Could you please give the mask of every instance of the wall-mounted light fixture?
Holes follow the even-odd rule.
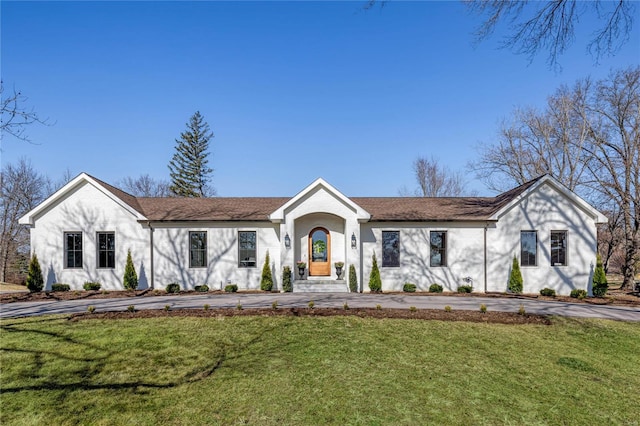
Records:
[[[356,233],[352,233],[351,242],[351,248],[354,249],[357,247],[357,240],[355,234]]]
[[[291,241],[289,236],[287,232],[284,239],[286,249],[290,249],[291,245]]]

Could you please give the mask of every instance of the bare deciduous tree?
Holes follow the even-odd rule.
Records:
[[[31,141],[25,132],[25,127],[33,123],[48,124],[46,119],[41,119],[33,109],[28,109],[24,106],[28,98],[19,91],[13,90],[11,94],[6,94],[3,82],[0,80],[0,108],[0,131],[4,132],[24,141]]]
[[[166,197],[172,195],[169,189],[169,183],[161,180],[156,180],[147,174],[145,174],[138,177],[139,178],[126,177],[116,185],[125,191],[135,196],[146,197]]]
[[[418,187],[414,193],[416,196],[427,197],[456,197],[464,195],[465,191],[465,182],[461,173],[452,171],[446,167],[440,165],[437,159],[433,158],[419,157],[413,162],[413,170]],[[406,189],[401,189],[400,193],[404,196],[410,195]]]
[[[470,10],[484,17],[484,21],[475,33],[479,41],[488,38],[501,23],[508,23],[509,33],[502,42],[503,47],[508,48],[519,54],[525,54],[530,60],[541,51],[547,51],[547,62],[552,66],[557,66],[559,58],[575,39],[575,28],[584,16],[592,14],[601,26],[593,30],[591,39],[586,47],[597,63],[601,57],[615,54],[628,40],[632,30],[635,5],[631,0],[602,1],[598,0],[588,2],[575,0],[526,1],[492,0],[467,0],[465,2]]]
[[[17,165],[8,164],[4,166],[0,175],[0,224],[1,228],[0,239],[0,281],[7,281],[9,271],[20,272],[22,262],[26,268],[29,257],[29,232],[27,228],[18,224],[18,219],[28,212],[45,198],[46,179],[33,168],[30,162],[22,158]]]

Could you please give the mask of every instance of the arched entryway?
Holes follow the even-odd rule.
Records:
[[[315,227],[309,234],[309,241],[308,245],[309,251],[309,276],[331,276],[331,237],[329,231],[322,227]]]

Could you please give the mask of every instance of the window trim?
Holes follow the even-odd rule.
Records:
[[[382,230],[381,233],[382,253],[381,266],[385,268],[399,268],[401,263],[400,260],[400,246],[401,242],[400,235],[400,230]],[[398,247],[397,250],[397,264],[385,264],[385,256],[384,235],[386,233],[393,233],[397,234]]]
[[[63,231],[64,248],[63,255],[64,256],[63,261],[64,269],[83,269],[84,265],[84,236],[82,231]],[[69,252],[68,245],[68,236],[72,234],[80,235],[80,245],[81,247],[79,251],[80,253],[80,266],[69,266],[68,259],[69,261],[68,252]],[[74,254],[74,264],[76,257]],[[77,252],[77,249],[72,251]]]
[[[429,266],[436,268],[443,267],[447,267],[448,263],[448,236],[447,238],[448,231],[444,230],[430,230],[429,233],[429,249],[430,247],[429,256]],[[438,250],[442,250],[441,263],[438,265],[434,265],[432,261],[432,250],[431,237],[432,233],[440,233],[444,234],[444,242],[443,247]]]
[[[208,232],[201,230],[199,231],[189,231],[188,241],[189,247],[189,268],[207,268],[208,264],[207,265],[208,239]],[[192,246],[192,234],[204,234],[204,248],[200,249],[194,249]],[[191,254],[195,250],[203,252],[203,265],[193,265],[193,260],[194,256]]]
[[[534,267],[538,267],[538,244],[539,242],[537,234],[539,232],[536,230],[520,230],[520,266],[528,268]],[[535,242],[534,249],[535,247],[534,260],[534,264],[529,264],[525,265],[524,262],[523,250],[522,241],[522,235],[525,233],[533,233],[535,236]]]
[[[252,269],[258,268],[258,239],[257,230],[253,229],[238,229],[237,232],[237,268],[242,269]],[[254,252],[254,266],[242,265],[241,262],[242,262],[240,254],[241,247],[240,246],[240,233],[249,233],[247,232],[255,233]]]
[[[549,253],[550,257],[549,262],[551,267],[567,267],[569,264],[568,259],[569,261],[569,241],[568,234],[569,234],[568,230],[563,230],[550,230],[549,237]],[[564,259],[564,264],[556,264],[553,262],[552,239],[552,235],[555,233],[563,233],[565,236]]]
[[[115,245],[116,247],[115,236],[115,231],[97,231],[96,234],[96,269],[115,269],[116,262],[115,260],[116,252]],[[110,250],[106,249],[105,252],[113,251],[113,266],[100,266],[100,255],[101,251],[100,246],[100,235],[113,235],[114,243],[114,249]]]

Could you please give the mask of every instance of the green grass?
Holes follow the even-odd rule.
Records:
[[[255,424],[262,425],[311,424],[395,424],[634,424],[640,417],[640,325],[612,321],[555,319],[552,326],[515,326],[411,320],[377,320],[354,317],[309,318],[304,317],[156,318],[152,319],[68,321],[64,316],[0,321],[1,424],[137,424]]]

